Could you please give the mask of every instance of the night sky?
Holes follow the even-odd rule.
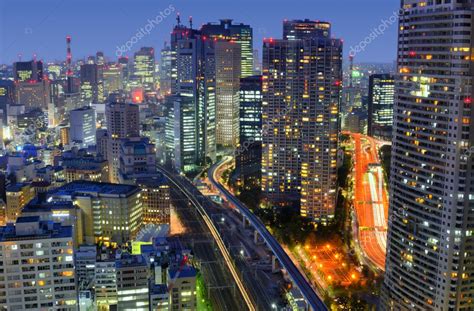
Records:
[[[344,56],[348,57],[350,46],[354,47],[371,34],[376,27],[381,27],[382,31],[373,36],[365,49],[356,55],[356,62],[392,62],[396,55],[397,22],[392,17],[399,7],[400,0],[202,0],[128,0],[0,0],[0,64],[10,64],[18,59],[18,54],[23,54],[23,60],[29,60],[36,52],[37,58],[47,61],[65,59],[65,35],[72,35],[73,60],[93,55],[98,51],[103,51],[108,59],[116,59],[117,46],[122,46],[153,19],[160,22],[148,27],[149,33],[141,37],[126,54],[131,55],[142,46],[153,46],[159,51],[165,41],[169,41],[169,34],[176,21],[176,12],[180,12],[183,23],[188,23],[188,17],[192,14],[195,27],[207,22],[216,22],[222,18],[230,18],[237,22],[243,22],[252,26],[254,30],[254,48],[261,50],[263,37],[282,38],[282,20],[287,19],[304,19],[325,20],[333,23],[333,37],[344,38]],[[167,9],[175,11],[165,18],[157,17],[162,12],[164,17]]]

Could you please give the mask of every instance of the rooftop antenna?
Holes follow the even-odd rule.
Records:
[[[192,29],[193,25],[192,16],[191,17],[190,15],[189,20],[190,29]]]
[[[176,18],[177,22],[177,26],[180,26],[181,22],[180,14],[178,11]]]

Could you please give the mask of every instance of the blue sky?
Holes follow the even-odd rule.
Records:
[[[158,51],[169,38],[169,34],[176,21],[176,12],[180,12],[183,22],[187,22],[189,15],[193,16],[194,25],[198,26],[209,21],[216,22],[222,18],[230,18],[237,22],[243,22],[251,25],[254,30],[254,48],[261,49],[263,37],[281,38],[282,34],[282,20],[287,19],[304,19],[325,20],[333,23],[333,36],[344,39],[345,58],[347,57],[351,46],[355,46],[369,35],[373,30],[391,17],[398,8],[399,0],[223,0],[90,0],[0,0],[0,62],[9,64],[18,59],[17,55],[22,54],[24,60],[31,59],[34,53],[38,59],[48,60],[61,60],[65,58],[65,35],[72,35],[73,59],[84,58],[100,50],[109,58],[115,59],[117,47],[124,44],[152,19],[171,6],[176,10],[169,16],[165,18],[131,48],[129,55],[142,46],[154,46]],[[356,61],[363,62],[392,62],[396,56],[396,47],[397,25],[392,23],[368,45],[364,51],[357,54]]]

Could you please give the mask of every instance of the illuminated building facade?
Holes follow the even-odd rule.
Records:
[[[2,257],[0,264],[0,305],[8,310],[40,310],[44,309],[55,310],[77,310],[77,293],[75,280],[73,239],[71,227],[48,221],[42,221],[37,217],[19,217],[15,224],[12,223],[0,228],[0,253]]]
[[[164,177],[158,176],[150,178],[139,178],[136,182],[141,189],[143,208],[143,224],[170,224],[170,210],[171,206],[170,193],[170,188]]]
[[[70,111],[70,141],[77,144],[81,147],[87,147],[96,144],[96,118],[95,111],[91,106],[86,106],[81,108]]]
[[[240,60],[241,70],[240,68],[241,77],[246,77],[254,75],[254,68],[253,31],[250,26],[241,23],[237,24],[233,24],[231,19],[222,19],[219,24],[209,23],[202,26],[200,30],[203,35],[212,39],[229,41],[234,42],[240,46]]]
[[[119,182],[119,167],[120,163],[119,160],[121,140],[125,138],[135,137],[139,137],[140,133],[139,122],[139,108],[136,104],[120,103],[108,103],[106,107],[107,139],[107,158],[109,165],[110,182]]]
[[[135,81],[142,87],[148,92],[154,91],[155,87],[154,85],[155,81],[155,61],[154,48],[150,47],[143,47],[134,54],[133,75]]]
[[[176,51],[171,48],[171,47],[167,45],[161,50],[160,73],[160,96],[166,96],[171,95],[172,86],[177,77],[176,69],[172,65],[174,60],[176,60]]]
[[[55,200],[59,201],[63,200],[72,201],[80,208],[84,215],[84,234],[86,243],[96,243],[103,242],[107,244],[113,243],[122,244],[132,240],[139,230],[142,222],[142,204],[141,199],[140,190],[137,186],[85,181],[74,181],[63,186],[55,190],[51,193],[51,200]]]
[[[99,79],[98,68],[96,64],[85,64],[80,66],[80,75],[81,87],[80,85],[81,100],[86,103],[98,103],[99,89]]]
[[[262,141],[262,76],[258,75],[256,76],[251,76],[241,79],[240,84],[239,130],[240,134],[239,141],[239,145],[235,151],[236,173],[239,177],[241,182],[244,186],[248,186],[252,185],[257,186],[261,178]]]
[[[304,21],[284,21],[284,39],[280,40],[268,39],[264,41],[263,56],[263,94],[262,113],[263,131],[262,156],[262,190],[268,202],[277,205],[300,205],[301,215],[317,221],[324,221],[333,217],[336,201],[336,195],[338,132],[338,120],[342,73],[342,40],[331,39],[329,23],[304,20]]]
[[[19,183],[8,186],[6,189],[6,209],[5,211],[6,221],[10,222],[14,222],[20,214],[23,208],[34,196],[34,190],[29,183]]]
[[[172,85],[172,95],[168,102],[168,124],[176,124],[173,131],[168,126],[168,142],[180,142],[182,147],[170,146],[174,149],[169,152],[172,156],[176,169],[185,171],[194,169],[216,159],[216,103],[215,64],[214,41],[202,36],[198,31],[178,24],[174,29],[171,36],[171,47],[176,53],[176,60],[172,62],[172,68],[176,67],[177,76],[176,83]],[[192,164],[187,161],[188,157],[195,157]],[[176,154],[176,149],[183,150],[183,154]],[[188,117],[194,113],[194,122]],[[183,128],[186,132],[178,132]],[[194,150],[189,149],[193,145]]]
[[[473,2],[444,0],[435,1],[405,0],[401,2],[403,12],[399,21],[398,60],[398,73],[395,86],[395,94],[390,191],[390,206],[385,278],[382,290],[382,310],[472,310],[474,295],[474,200],[473,195],[474,155],[468,150],[474,146],[474,122],[472,104],[474,68],[472,59],[474,42]]]
[[[216,78],[216,144],[225,147],[237,147],[239,140],[239,105],[240,73],[240,63],[241,59],[240,52],[240,47],[236,43],[224,41],[217,41],[214,46],[215,50]]]
[[[394,77],[389,74],[375,74],[370,76],[369,81],[368,121],[368,135],[371,136],[386,140],[391,141],[392,128],[393,122],[393,106],[395,95],[395,84]]]

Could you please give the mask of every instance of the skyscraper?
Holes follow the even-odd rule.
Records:
[[[172,49],[169,45],[165,45],[165,47],[161,50],[160,71],[160,95],[163,96],[170,95],[173,83],[176,79],[176,69],[173,69],[172,65],[174,60],[176,59],[176,51]]]
[[[150,47],[142,47],[139,51],[135,52],[134,57],[134,65],[133,63],[134,73],[133,71],[134,80],[148,92],[154,91],[155,87],[154,86],[155,81],[154,77],[155,73],[155,61],[154,48]]]
[[[139,122],[139,108],[136,104],[120,103],[109,103],[106,107],[107,139],[107,150],[106,154],[109,166],[110,181],[117,183],[119,180],[119,167],[120,163],[119,159],[121,140],[125,138],[135,137],[139,137],[140,133]]]
[[[237,43],[240,47],[241,67],[241,77],[245,77],[252,76],[254,73],[253,60],[254,62],[253,39],[253,31],[251,27],[241,23],[237,24],[233,24],[231,19],[221,19],[219,24],[209,23],[203,25],[200,31],[203,35],[212,39],[230,41]]]
[[[391,139],[393,120],[393,109],[395,85],[394,84],[394,77],[389,74],[375,74],[370,76],[369,81],[368,115],[368,135],[383,139],[390,141]]]
[[[390,203],[386,271],[382,292],[382,310],[472,310],[474,293],[474,247],[474,202],[473,198],[474,156],[471,150],[474,145],[474,122],[472,105],[474,68],[472,58],[474,40],[473,1],[444,1],[403,0],[401,4],[398,47],[398,74],[395,87],[394,122],[390,190]]]
[[[81,100],[87,103],[98,103],[99,85],[99,80],[98,69],[97,65],[92,63],[93,64],[87,64],[81,65],[80,69],[81,91]]]
[[[236,43],[225,41],[217,41],[214,46],[215,50],[216,78],[216,144],[225,147],[236,147],[239,141],[239,99],[241,59],[240,48]]]
[[[92,107],[86,106],[81,108],[70,111],[70,138],[71,142],[77,143],[81,147],[87,147],[95,144],[96,140],[96,122],[95,111]]]
[[[174,29],[171,35],[171,47],[176,53],[176,59],[172,61],[172,68],[176,68],[177,79],[172,85],[172,95],[168,100],[167,134],[168,148],[175,149],[169,151],[178,170],[191,170],[207,162],[216,160],[216,105],[215,60],[214,41],[207,38],[194,29],[178,24]],[[179,148],[187,154],[186,159],[194,158],[193,163],[189,163],[183,156],[175,152],[178,147],[173,144],[175,140],[195,149]],[[175,132],[180,128],[187,132]],[[189,119],[190,114],[194,114],[193,120]],[[176,124],[173,129],[168,125]],[[187,135],[187,140],[181,140]],[[187,124],[183,127],[185,120]]]
[[[239,129],[239,146],[236,150],[235,154],[236,168],[236,173],[244,187],[257,186],[261,178],[262,142],[262,76],[258,75],[244,78],[241,79],[240,88]]]
[[[304,21],[284,21],[284,40],[265,39],[263,51],[263,107],[262,182],[262,190],[268,202],[278,205],[294,204],[300,206],[301,214],[316,221],[330,219],[334,216],[336,200],[336,183],[337,173],[336,168],[338,140],[338,117],[342,75],[342,40],[331,39],[329,23],[304,20]],[[306,31],[299,31],[300,28],[309,29]]]
[[[25,62],[16,62],[13,64],[14,76],[14,82],[27,82],[34,83],[39,82],[43,80],[43,63],[40,61],[33,60]]]

